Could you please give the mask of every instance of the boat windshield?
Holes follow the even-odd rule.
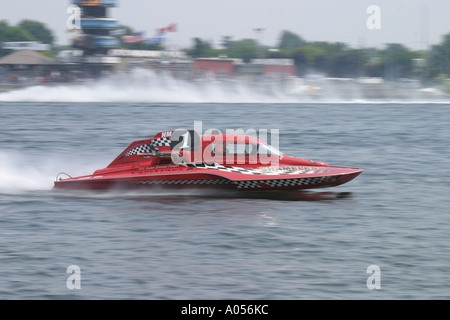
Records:
[[[258,144],[258,154],[276,155],[283,155],[283,153],[276,148],[270,145],[260,144]]]
[[[252,143],[225,143],[224,146],[221,144],[212,143],[211,145],[213,154],[222,155],[283,155],[280,151],[274,147],[269,145]]]

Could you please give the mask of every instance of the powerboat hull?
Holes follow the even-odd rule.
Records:
[[[335,167],[328,167],[326,172],[315,172],[321,170],[310,170],[311,173],[294,174],[275,174],[241,173],[229,171],[222,171],[218,169],[184,168],[167,172],[163,170],[159,173],[145,173],[105,175],[91,175],[55,181],[54,187],[58,189],[132,189],[155,188],[168,188],[172,189],[185,188],[221,189],[243,191],[299,190],[306,189],[332,187],[346,183],[357,177],[363,171],[357,168]],[[239,167],[227,167],[231,170],[256,170]]]

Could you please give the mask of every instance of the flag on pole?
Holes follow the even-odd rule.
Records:
[[[147,45],[151,45],[163,42],[165,40],[164,37],[164,32],[161,32],[152,38],[149,38],[145,40],[145,42]]]
[[[143,36],[144,34],[144,32],[139,32],[132,35],[126,35],[122,36],[122,41],[125,43],[135,43],[142,42],[145,40]]]
[[[156,33],[158,34],[168,32],[177,32],[177,24],[171,23],[173,24],[171,24],[164,28],[160,28],[156,29]]]
[[[150,45],[152,45],[160,43],[164,41],[164,38],[160,37],[153,37],[155,38],[150,38],[145,40],[145,44]]]

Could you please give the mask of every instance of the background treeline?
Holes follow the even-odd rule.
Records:
[[[402,44],[394,43],[385,45],[384,48],[352,48],[342,42],[312,42],[304,40],[301,36],[289,31],[283,31],[275,48],[263,46],[253,39],[234,40],[230,37],[223,37],[221,43],[221,49],[217,49],[208,41],[197,38],[193,39],[192,46],[185,51],[192,57],[216,57],[221,55],[233,58],[240,58],[247,62],[255,58],[286,58],[293,59],[298,70],[300,76],[310,73],[323,73],[330,77],[381,77],[389,79],[406,78],[419,78],[423,80],[447,77],[450,73],[450,33],[444,36],[440,44],[432,46],[429,51],[411,50]]]
[[[39,41],[43,43],[52,45],[53,50],[48,52],[42,53],[48,56],[55,56],[56,51],[63,49],[71,49],[69,46],[55,46],[55,37],[52,31],[42,22],[31,20],[22,20],[16,25],[10,25],[6,20],[0,20],[0,42]],[[148,45],[142,42],[138,43],[123,43],[122,46],[124,49],[141,50],[162,50],[165,48],[159,44],[152,45]],[[124,35],[132,35],[136,33],[130,26],[120,26],[124,31]],[[4,56],[12,52],[12,50],[5,50],[0,48],[0,57]]]
[[[0,42],[10,42],[33,41],[39,41],[43,43],[53,45],[55,40],[53,33],[46,25],[40,22],[32,20],[23,20],[19,22],[16,26],[11,26],[6,20],[0,20]],[[11,53],[11,50],[5,50],[0,47],[0,57]],[[43,52],[47,55],[52,55],[52,52]]]
[[[387,44],[382,48],[353,48],[344,43],[339,42],[307,41],[300,36],[290,31],[283,31],[275,47],[262,46],[256,39],[243,39],[235,40],[228,36],[222,37],[219,49],[214,47],[210,41],[199,38],[193,38],[191,47],[185,49],[186,53],[193,58],[225,56],[231,58],[239,58],[247,62],[256,58],[288,58],[294,61],[300,76],[310,73],[321,73],[331,77],[382,77],[388,80],[400,78],[415,78],[423,81],[432,80],[447,81],[450,75],[450,33],[443,36],[441,42],[426,51],[418,50],[412,50],[402,44],[396,43]],[[3,19],[0,23],[0,42],[19,41],[39,41],[52,45],[53,51],[43,53],[52,56],[62,47],[54,46],[55,38],[52,31],[43,23],[31,20],[23,20],[15,26],[10,25]],[[164,50],[164,44],[148,46],[143,43],[122,45],[127,49]],[[133,29],[127,26],[121,26],[126,30],[126,34],[134,34]],[[0,49],[0,57],[10,53],[11,50]]]

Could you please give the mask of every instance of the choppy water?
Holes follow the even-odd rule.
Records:
[[[450,199],[449,195],[450,167],[450,104],[400,103],[148,103],[0,102],[0,299],[449,299],[450,266]],[[365,172],[350,183],[333,188],[284,195],[268,194],[263,196],[161,191],[143,194],[55,193],[51,188],[57,172],[65,171],[74,175],[85,174],[106,166],[133,140],[150,137],[162,130],[193,127],[194,120],[203,120],[203,128],[280,129],[280,150],[289,155],[320,160],[331,164],[364,168]],[[69,265],[78,265],[81,271],[81,289],[69,290],[66,284]],[[379,265],[381,288],[369,290],[366,284],[369,265]]]

